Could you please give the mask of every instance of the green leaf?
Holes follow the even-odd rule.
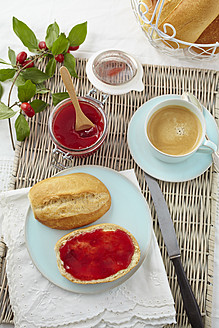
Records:
[[[21,72],[22,79],[23,78],[27,80],[31,80],[34,83],[39,83],[43,82],[49,78],[49,76],[40,70],[35,67],[31,67],[33,68],[28,68]]]
[[[64,33],[61,33],[57,40],[55,41],[54,42],[51,50],[53,55],[54,55],[54,56],[62,53],[67,51],[69,46],[69,41],[66,37]]]
[[[12,65],[16,65],[16,55],[14,51],[15,50],[12,50],[9,46],[8,51],[8,57]]]
[[[4,82],[5,81],[12,78],[14,75],[16,71],[15,69],[1,69],[0,72],[0,81]]]
[[[21,102],[26,102],[30,100],[36,93],[36,85],[34,84],[29,80],[28,79],[25,83],[25,84],[18,86],[18,97]]]
[[[27,81],[24,77],[23,78],[21,74],[22,74],[21,72],[16,79],[15,84],[17,87],[20,85],[26,84],[24,83]]]
[[[23,114],[20,114],[17,118],[15,122],[15,127],[17,139],[19,141],[24,141],[26,137],[28,137],[30,133],[30,129],[28,124]]]
[[[48,63],[46,67],[46,71],[45,69],[46,74],[50,76],[51,77],[54,75],[56,67],[56,61],[54,57],[48,62]]]
[[[48,105],[47,103],[39,99],[34,99],[36,100],[33,100],[30,104],[34,110],[36,114],[37,113],[42,112]]]
[[[4,104],[5,103],[0,102],[0,120],[7,119],[12,117],[17,113],[15,112],[10,108]]]
[[[45,87],[44,84],[45,83],[39,83],[37,84],[36,85],[36,94],[45,94],[51,91]]]
[[[66,53],[64,56],[64,65],[69,71],[71,75],[71,76],[75,77],[79,77],[78,76],[75,70],[76,63],[75,59],[73,55],[69,53]]]
[[[53,45],[54,41],[56,41],[59,35],[59,27],[57,23],[55,21],[54,23],[49,25],[47,29],[45,41],[48,48],[51,50]]]
[[[10,65],[12,64],[8,63],[2,59],[0,57],[0,64],[3,64]]]
[[[0,83],[0,100],[1,100],[3,93],[3,87]]]
[[[66,92],[62,92],[58,93],[53,93],[52,96],[54,106],[55,106],[60,102],[65,99],[69,98],[69,94]]]
[[[68,38],[70,42],[70,46],[77,46],[81,45],[84,41],[86,37],[87,33],[87,22],[86,22],[79,24],[73,27],[70,32],[68,36]]]
[[[36,37],[34,33],[26,24],[14,17],[13,18],[13,29],[15,33],[20,39],[24,45],[25,46],[31,51],[34,51],[38,49],[38,42]]]

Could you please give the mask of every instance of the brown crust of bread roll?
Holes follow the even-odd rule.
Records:
[[[118,225],[114,224],[105,223],[91,226],[86,228],[75,230],[59,239],[56,244],[54,249],[56,255],[58,268],[61,274],[70,281],[74,283],[83,284],[92,284],[105,283],[113,281],[125,275],[133,269],[138,263],[140,259],[140,249],[138,244],[135,238],[129,231],[122,227]],[[66,243],[70,239],[81,234],[94,231],[99,229],[103,229],[105,231],[114,231],[119,229],[127,233],[131,239],[135,248],[134,254],[133,254],[131,262],[127,268],[119,271],[115,274],[108,277],[104,279],[90,280],[81,280],[74,277],[68,272],[65,269],[63,265],[63,261],[61,260],[59,251],[60,247]]]
[[[208,26],[196,41],[195,43],[200,44],[213,44],[217,42],[219,42],[219,14],[214,21]],[[200,50],[196,48],[193,49],[197,52],[201,52],[204,50]],[[217,47],[215,53],[218,53],[219,51],[219,47]],[[210,49],[207,47],[202,48],[206,50]]]
[[[95,221],[104,215],[109,209],[111,205],[111,197],[109,192],[105,185],[97,178],[87,173],[74,173],[67,175],[54,177],[46,179],[38,183],[31,188],[28,195],[35,218],[43,224],[51,228],[64,230],[71,229],[87,225]]]

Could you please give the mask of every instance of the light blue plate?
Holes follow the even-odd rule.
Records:
[[[70,232],[70,230],[60,230],[52,229],[35,220],[31,207],[27,214],[25,230],[26,244],[30,255],[37,268],[48,280],[64,289],[77,293],[84,293],[88,294],[97,293],[116,287],[132,276],[141,265],[147,253],[150,243],[152,232],[152,222],[149,208],[145,199],[137,187],[125,177],[114,170],[99,166],[80,166],[65,170],[57,174],[59,176],[79,172],[89,173],[101,180],[107,187],[111,195],[112,204],[110,209],[103,217],[92,224],[107,223],[115,223],[125,228],[133,234],[139,245],[141,252],[140,260],[137,266],[124,276],[112,282],[90,285],[75,284],[69,281],[61,275],[58,269],[54,249],[55,244],[61,237]]]
[[[145,119],[148,111],[160,102],[166,100],[181,97],[177,95],[165,95],[163,96],[155,97],[141,106],[134,114],[130,122],[128,130],[128,143],[130,151],[136,163],[146,172],[150,175],[160,180],[172,182],[178,182],[187,181],[195,178],[204,173],[212,164],[212,157],[210,152],[198,151],[188,159],[180,163],[174,164],[170,164],[159,160],[153,156],[149,148],[149,146],[145,136]],[[204,109],[204,114],[206,121],[207,133],[209,137],[214,143],[218,145],[218,129],[214,119],[207,109]]]

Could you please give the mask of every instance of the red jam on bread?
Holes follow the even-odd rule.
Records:
[[[106,223],[92,226],[82,229],[75,230],[61,238],[56,244],[55,249],[58,267],[62,275],[69,280],[76,283],[87,284],[103,283],[113,281],[123,276],[136,266],[140,258],[140,249],[136,240],[132,234],[125,229],[115,224],[110,224]]]
[[[65,270],[78,279],[83,280],[92,280],[103,279],[116,273],[121,270],[126,269],[130,264],[134,251],[134,246],[130,237],[123,231],[118,229],[115,231],[104,231],[100,229],[86,233],[78,236],[67,241],[65,245],[60,248],[60,257],[64,264]]]

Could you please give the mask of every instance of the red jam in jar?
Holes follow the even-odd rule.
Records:
[[[84,149],[93,145],[99,140],[103,133],[104,129],[104,120],[103,116],[97,108],[88,102],[84,102],[79,100],[80,107],[85,115],[94,123],[95,127],[79,131],[75,131],[75,110],[71,101],[68,102],[60,106],[60,107],[56,112],[53,119],[52,127],[52,131],[55,138],[63,147],[70,149],[77,150]]]
[[[129,235],[125,232],[119,229],[112,231],[105,231],[101,229],[96,230],[91,232],[83,233],[68,240],[65,245],[61,246],[59,250],[60,252],[60,257],[64,264],[64,269],[74,277],[81,280],[86,281],[101,279],[106,278],[118,272],[119,271],[127,268],[131,262],[135,249],[132,241]]]

